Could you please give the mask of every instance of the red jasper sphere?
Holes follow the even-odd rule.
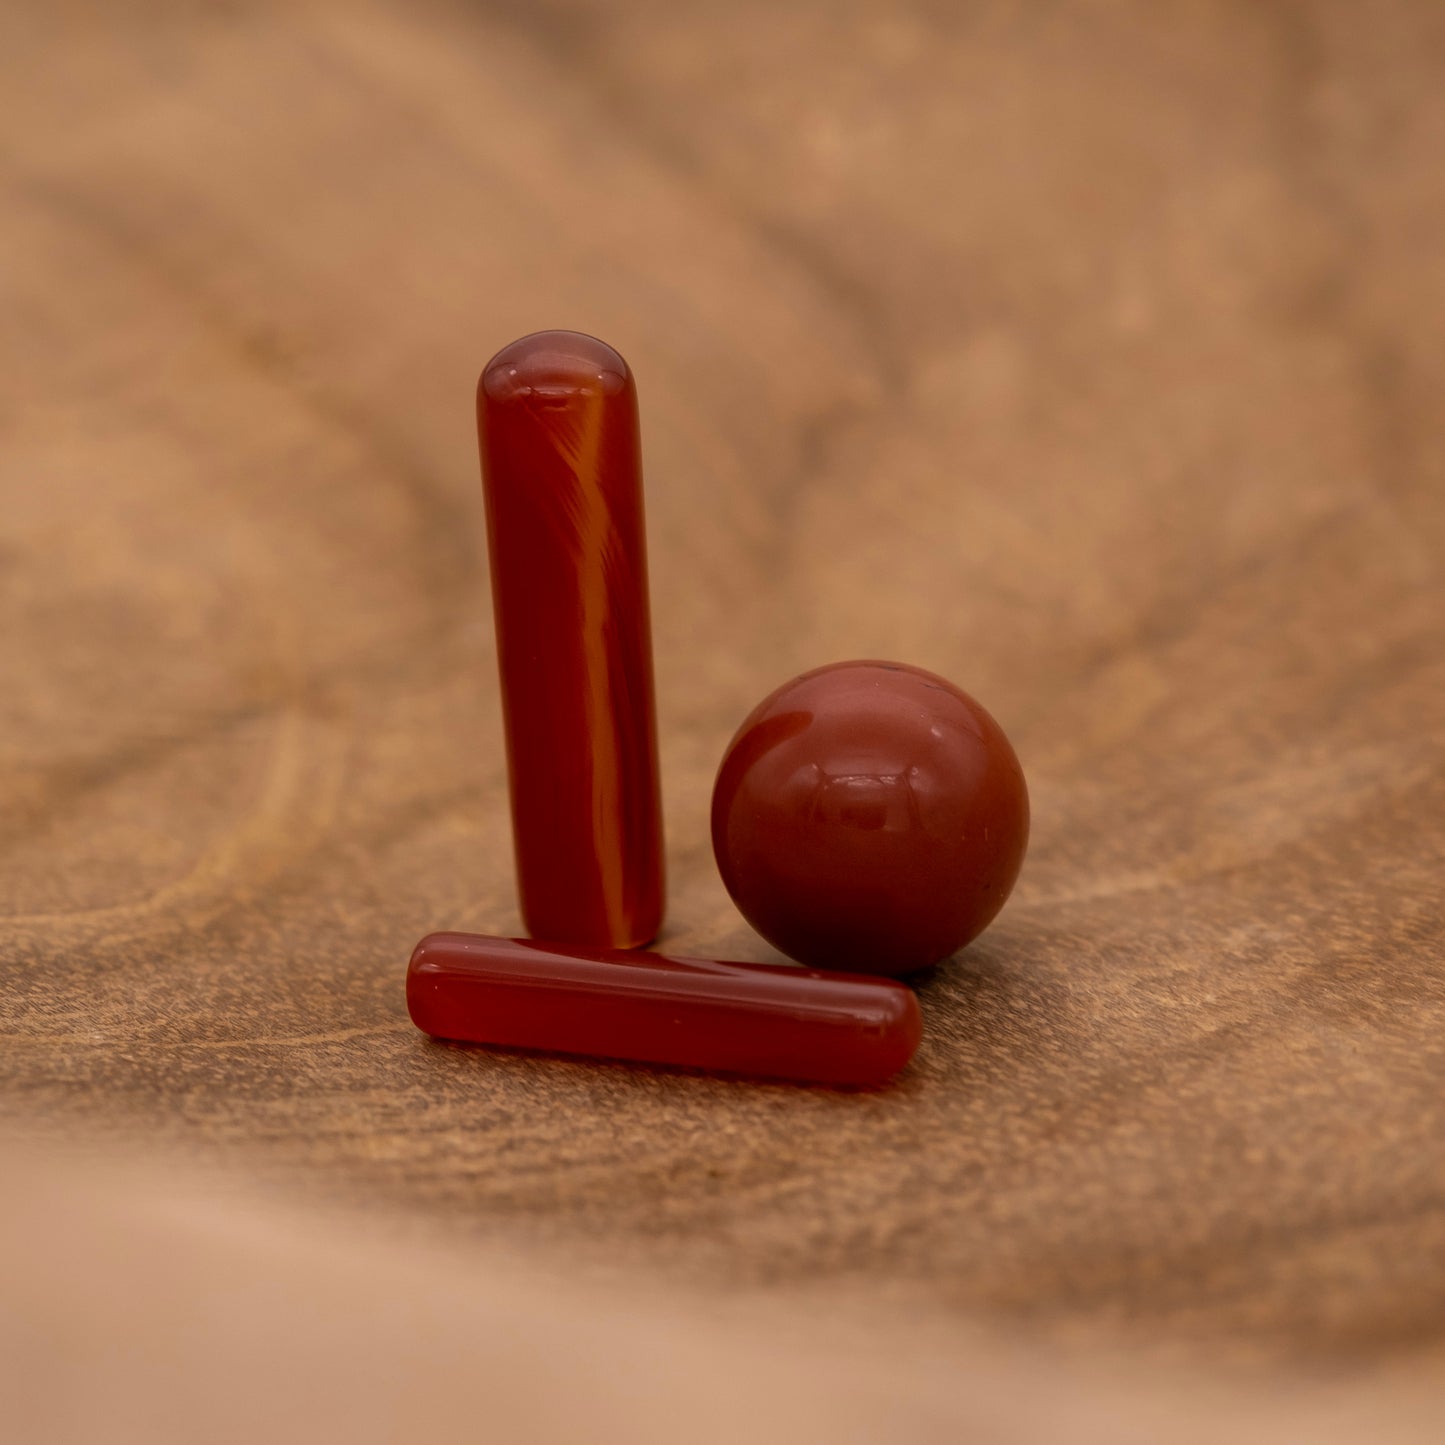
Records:
[[[747,717],[725,753],[712,796],[712,839],[723,882],[743,915],[774,947],[809,966],[899,975],[937,963],[977,936],[999,912],[1017,879],[1030,829],[1027,791],[1020,764],[1004,732],[980,704],[946,680],[919,668],[889,662],[854,661],[813,669],[774,691]]]

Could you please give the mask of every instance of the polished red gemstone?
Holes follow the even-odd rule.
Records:
[[[816,669],[777,689],[746,719],[727,750],[713,791],[713,847],[725,885],[747,920],[781,951],[811,966],[897,975],[938,962],[981,932],[1000,910],[1018,875],[1028,840],[1029,808],[1023,772],[1003,731],[976,701],[942,678],[921,669],[891,663],[851,662]]]
[[[482,372],[476,397],[521,914],[537,936],[599,946],[633,947],[655,936],[663,912],[663,859],[637,403],[633,378],[624,359],[604,343],[578,333],[550,330],[525,337],[499,351]]]
[[[887,1081],[907,1063],[919,1042],[921,1023],[915,995],[893,980],[804,970],[784,965],[759,965],[675,958],[652,953],[606,950],[458,933],[435,933],[422,940],[412,954],[407,976],[407,1003],[413,1022],[426,1033],[445,1039],[847,1086],[873,1086]]]

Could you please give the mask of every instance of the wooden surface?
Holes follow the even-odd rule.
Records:
[[[0,9],[0,849],[0,1108],[9,1131],[84,1154],[93,1139],[227,1180],[232,1251],[265,1193],[307,1228],[358,1209],[378,1233],[354,1257],[389,1271],[422,1239],[485,1289],[500,1255],[621,1299],[665,1288],[678,1317],[738,1309],[781,1338],[810,1338],[840,1311],[873,1323],[881,1382],[896,1365],[933,1424],[959,1422],[978,1396],[950,1374],[984,1337],[1041,1354],[997,1387],[1001,1439],[1060,1439],[1025,1398],[1073,1351],[1374,1379],[1381,1418],[1445,1371],[1445,426],[1445,11],[1428,4],[588,4],[32,4]],[[987,935],[922,987],[928,1034],[913,1070],[891,1091],[853,1096],[437,1047],[407,1024],[400,982],[410,944],[433,927],[516,930],[470,398],[480,363],[513,335],[562,324],[606,337],[634,366],[643,409],[670,874],[669,948],[766,959],[717,882],[705,826],[713,770],[737,721],[793,672],[845,656],[893,656],[941,671],[981,698],[1010,732],[1032,784],[1035,840],[1015,899]],[[146,1330],[144,1284],[97,1257]],[[98,1325],[52,1352],[84,1368]],[[74,1232],[110,1238],[101,1197]],[[924,1320],[936,1353],[906,1350]]]

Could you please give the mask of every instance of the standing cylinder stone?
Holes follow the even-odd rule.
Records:
[[[594,338],[565,330],[530,335],[502,349],[484,368],[478,386],[477,409],[520,907],[533,937],[560,942],[630,949],[653,939],[661,923],[665,893],[637,399],[633,376],[621,355]]]

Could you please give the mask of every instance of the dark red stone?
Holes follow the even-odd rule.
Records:
[[[1018,876],[1028,839],[1029,811],[1024,775],[1007,737],[981,705],[940,676],[900,664],[861,661],[835,664],[805,674],[775,691],[746,719],[727,750],[715,785],[712,810],[712,843],[724,883],[746,919],[779,950],[811,966],[898,975],[944,959],[981,932],[1000,910]]]
[[[921,1025],[917,999],[907,987],[892,980],[771,966],[675,958],[652,953],[597,949],[456,933],[435,933],[422,940],[413,952],[407,974],[407,1001],[412,1020],[423,1032],[445,1039],[846,1086],[873,1086],[887,1081],[909,1061],[919,1041]]]
[[[596,339],[564,330],[529,335],[498,352],[480,375],[477,406],[520,906],[528,930],[541,937],[600,946],[633,947],[655,937],[663,912],[663,856],[636,391],[623,357]]]

